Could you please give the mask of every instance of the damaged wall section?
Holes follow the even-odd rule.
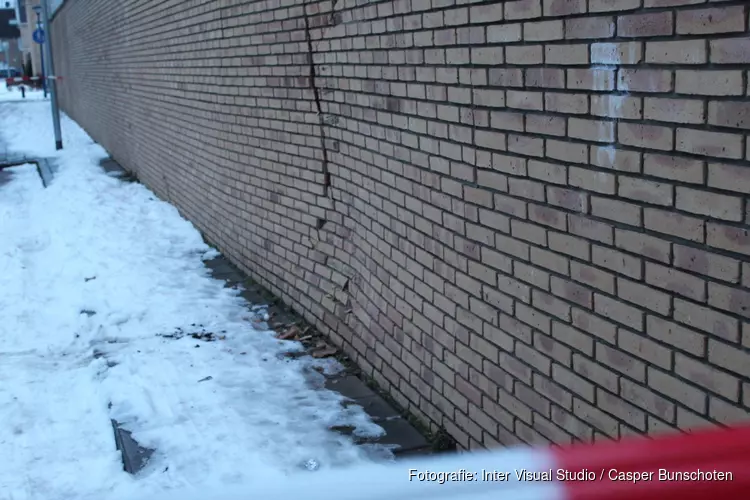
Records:
[[[67,0],[54,17],[53,34],[63,108],[119,161],[195,223],[229,258],[325,332],[410,411],[437,428],[444,427],[465,448],[528,443],[583,441],[747,419],[750,402],[750,206],[750,130],[748,4],[738,0],[713,3],[591,0],[357,0],[191,1],[123,0],[110,6],[93,0]]]

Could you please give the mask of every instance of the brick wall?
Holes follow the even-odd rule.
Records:
[[[147,0],[67,0],[52,23],[63,108],[120,161],[160,195],[172,202],[232,259],[331,336],[406,407],[436,428],[443,425],[463,447],[596,439],[747,419],[750,402],[750,140],[748,5],[745,1],[665,0],[529,0],[478,2],[459,0],[333,1]]]

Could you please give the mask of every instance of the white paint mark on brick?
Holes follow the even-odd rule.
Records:
[[[601,64],[607,64],[604,66],[593,66],[592,69],[613,69],[618,71],[623,58],[617,44],[595,44],[592,47],[592,62],[597,62]],[[608,108],[608,117],[615,120],[616,122],[623,104],[628,95],[628,89],[625,85],[621,90],[623,94],[610,94],[607,100]],[[614,168],[617,152],[616,147],[612,144],[597,149],[597,154],[596,163],[600,165],[606,165]],[[594,86],[593,90],[598,91],[608,90],[607,76],[606,72],[594,72]],[[625,60],[630,61],[634,59],[636,55],[636,46],[628,43],[626,51]],[[615,137],[617,137],[617,133],[615,128]],[[606,132],[602,130],[602,136]]]

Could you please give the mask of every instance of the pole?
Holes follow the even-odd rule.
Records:
[[[51,45],[51,28],[49,20],[50,15],[49,10],[48,0],[41,0],[42,12],[42,20],[45,30],[45,34],[43,48],[46,55],[45,59],[47,67],[44,73],[45,79],[49,78],[50,98],[56,147],[57,151],[63,148],[60,123],[60,117],[57,96],[56,82],[54,72],[54,64]]]
[[[44,50],[40,44],[39,50],[40,48],[41,68],[41,79],[44,99],[47,97],[47,87],[45,75],[46,73],[45,61]],[[37,25],[36,27],[38,32],[43,32],[44,30],[40,18],[41,5],[39,8],[34,8],[37,18]]]

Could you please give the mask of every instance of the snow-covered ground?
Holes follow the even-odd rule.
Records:
[[[4,77],[0,79],[0,102],[16,102],[49,100],[49,95],[45,98],[43,90],[36,90],[26,86],[25,98],[23,95],[19,87],[11,87],[10,89],[6,89]]]
[[[202,240],[197,230],[171,207],[138,183],[125,183],[105,174],[97,164],[107,153],[65,116],[62,125],[65,150],[55,152],[49,102],[0,102],[0,135],[11,153],[54,158],[59,169],[51,186],[44,190],[33,165],[0,170],[0,458],[0,500],[156,499],[163,493],[181,488],[211,491],[238,484],[252,496],[253,487],[294,474],[314,474],[303,465],[311,459],[322,469],[372,462],[373,454],[328,429],[332,425],[352,425],[365,435],[383,432],[357,407],[343,408],[339,394],[310,388],[311,361],[282,359],[278,355],[294,345],[276,339],[271,331],[255,330],[247,320],[248,308],[236,291],[211,278],[202,261],[214,253]],[[145,469],[136,477],[124,473],[109,419],[120,420],[138,442],[157,451]],[[212,342],[162,337],[179,331],[190,333],[204,329],[226,338]],[[0,88],[0,100],[8,100],[6,90]]]

